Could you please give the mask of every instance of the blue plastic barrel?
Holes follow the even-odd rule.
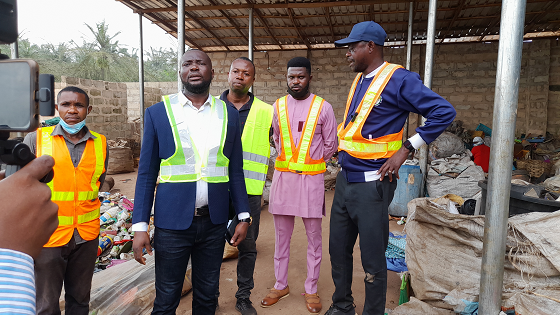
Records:
[[[418,198],[422,179],[420,167],[415,165],[402,165],[399,170],[399,178],[397,181],[397,187],[392,202],[389,206],[389,214],[393,216],[407,216],[408,212],[407,203],[414,199]]]

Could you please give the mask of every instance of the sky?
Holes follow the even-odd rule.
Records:
[[[18,30],[21,37],[29,39],[31,43],[35,44],[58,43],[74,41],[81,44],[83,38],[94,39],[90,31],[85,24],[86,23],[94,28],[96,24],[104,20],[109,26],[109,34],[121,33],[114,38],[122,45],[130,50],[139,47],[139,19],[137,14],[120,2],[113,0],[18,0]],[[147,19],[143,17],[143,38],[145,52],[150,47],[157,48],[161,47],[166,48],[177,46],[177,40]]]

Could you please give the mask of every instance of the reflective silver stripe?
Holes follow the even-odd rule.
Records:
[[[213,177],[224,176],[228,176],[228,167],[202,167],[201,169],[201,173],[202,177]]]
[[[162,165],[160,166],[161,176],[181,175],[185,174],[186,175],[196,175],[195,165],[188,164],[186,165]]]
[[[265,182],[264,181],[266,180],[266,174],[253,171],[245,170],[243,170],[244,174],[244,177],[247,179],[252,179]]]
[[[243,151],[243,159],[246,160],[253,161],[257,163],[264,164],[268,164],[268,158],[265,156],[253,153]]]

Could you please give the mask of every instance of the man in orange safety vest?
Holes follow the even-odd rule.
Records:
[[[58,93],[56,107],[61,119],[58,125],[40,128],[26,136],[24,141],[37,156],[46,155],[52,156],[55,161],[53,180],[47,184],[52,192],[51,200],[59,206],[58,215],[58,227],[35,261],[35,272],[37,295],[37,314],[42,315],[60,314],[59,300],[63,283],[65,290],[65,314],[85,315],[89,314],[89,306],[91,283],[97,255],[99,230],[100,203],[98,192],[105,179],[108,157],[107,141],[104,136],[90,130],[85,126],[86,118],[92,109],[87,93],[79,88],[70,86],[64,88]]]

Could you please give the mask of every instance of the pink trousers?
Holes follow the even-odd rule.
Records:
[[[273,215],[275,228],[275,245],[274,262],[276,282],[274,288],[278,290],[282,290],[286,288],[288,284],[288,269],[290,253],[290,243],[294,226],[294,216],[278,215]],[[308,241],[307,254],[307,278],[305,282],[305,291],[308,295],[317,293],[317,283],[320,272],[320,266],[322,258],[322,241],[321,226],[322,218],[302,218],[306,231]]]

